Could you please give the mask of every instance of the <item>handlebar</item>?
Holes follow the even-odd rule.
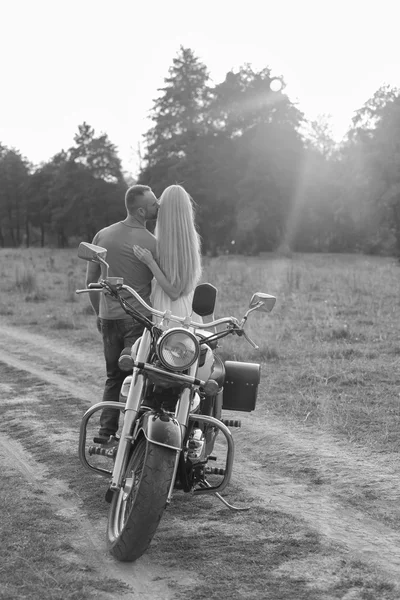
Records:
[[[159,311],[148,305],[134,289],[129,286],[123,284],[118,286],[118,290],[123,290],[127,291],[138,300],[141,305],[149,312],[155,316],[162,318],[168,317],[167,318],[186,325],[188,321],[188,317],[181,317],[171,314],[170,311]],[[190,319],[190,325],[198,329],[207,329],[224,324],[230,324],[237,327],[239,326],[239,321],[234,317],[225,317],[205,324],[196,322]],[[87,293],[93,291],[102,291],[107,289],[106,282],[102,282],[88,284],[88,288],[76,290],[76,294]]]
[[[155,309],[147,304],[141,297],[136,290],[124,284],[118,284],[115,288],[116,293],[120,290],[125,290],[139,302],[148,312],[157,317],[175,321],[185,325],[189,325],[197,329],[207,329],[214,328],[220,325],[226,324],[231,326],[231,331],[236,334],[245,338],[255,350],[260,348],[252,341],[244,331],[243,327],[235,317],[224,317],[208,323],[199,323],[191,320],[190,316],[183,317],[172,315],[170,310],[160,311]],[[100,292],[106,290],[111,284],[105,280],[88,284],[88,288],[76,290],[76,294],[87,293],[92,291],[96,291]],[[215,335],[219,337],[217,333]]]
[[[96,289],[101,290],[105,288],[99,283],[90,283],[89,285],[88,283],[88,288],[90,288],[90,290],[94,290]],[[86,290],[80,290],[76,292],[78,293]]]

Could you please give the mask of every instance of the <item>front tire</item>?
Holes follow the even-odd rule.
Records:
[[[125,472],[123,485],[119,491],[114,493],[109,511],[107,529],[107,541],[110,552],[119,561],[135,561],[147,550],[155,533],[165,508],[174,472],[176,451],[152,443],[141,437],[133,451]]]

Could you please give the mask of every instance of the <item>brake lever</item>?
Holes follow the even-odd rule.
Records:
[[[249,337],[245,332],[246,331],[242,330],[240,335],[243,335],[248,342],[254,349],[259,350],[259,346],[252,340]]]

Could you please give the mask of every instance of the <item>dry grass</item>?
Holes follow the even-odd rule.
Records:
[[[42,501],[43,490],[37,487],[32,489],[33,485],[14,473],[3,475],[4,488],[0,493],[3,516],[0,538],[5,559],[2,565],[2,587],[0,597],[5,600],[16,600],[28,598],[46,600],[62,600],[66,598],[77,600],[85,600],[89,598],[109,598],[110,594],[120,587],[116,581],[111,581],[97,573],[91,573],[89,566],[85,564],[84,559],[68,542],[68,536],[72,539],[77,536],[77,527],[72,526],[67,519],[57,515]],[[11,491],[18,486],[18,495]],[[16,578],[15,573],[24,574]]]
[[[217,316],[229,315],[242,316],[254,291],[264,291],[278,296],[272,314],[255,313],[249,318],[248,333],[261,347],[257,353],[241,338],[228,338],[221,343],[222,354],[242,360],[263,363],[257,417],[268,428],[268,415],[275,414],[290,426],[290,421],[331,433],[383,452],[398,452],[400,417],[397,367],[400,360],[400,348],[396,325],[399,309],[398,265],[392,260],[357,256],[312,255],[269,256],[260,258],[224,257],[206,261],[204,278],[219,288]],[[354,562],[352,555],[319,535],[305,523],[231,485],[230,498],[233,503],[251,505],[254,510],[243,514],[230,514],[212,498],[193,498],[177,493],[147,554],[159,566],[193,572],[200,583],[189,590],[192,598],[255,598],[288,599],[355,598],[396,600],[398,591],[369,565]],[[1,497],[5,511],[3,548],[10,540],[2,573],[7,586],[5,598],[41,597],[50,599],[59,597],[84,598],[109,590],[110,583],[96,572],[86,571],[85,557],[69,545],[74,538],[76,524],[54,515],[40,500],[41,491],[18,479],[20,498],[17,506],[9,493],[16,475],[10,473]],[[101,345],[87,296],[71,302],[74,287],[83,287],[86,264],[78,259],[75,250],[0,251],[0,269],[3,285],[0,297],[1,321],[25,328],[88,350]],[[45,384],[41,385],[28,375],[2,367],[2,384],[9,387],[8,397],[36,396],[36,402],[22,401],[20,407],[3,402],[1,431],[22,443],[35,459],[48,466],[50,482],[61,476],[94,523],[104,518],[108,507],[103,500],[104,488],[95,475],[83,471],[76,457],[76,443],[67,444],[71,434],[77,435],[79,419],[87,405]],[[245,448],[248,457],[265,460],[266,477],[278,469],[280,475],[307,479],[319,489],[328,486],[326,470],[318,465],[318,453],[300,461],[291,447],[286,450],[288,458],[275,464],[264,448],[255,446],[256,458]],[[17,285],[16,263],[34,275],[32,287]],[[21,569],[23,561],[29,570],[23,581],[16,580],[14,564]],[[187,597],[188,587],[175,582],[174,598]],[[348,500],[347,487],[339,478],[339,493]],[[363,506],[359,496],[353,499],[358,509]],[[333,495],[336,484],[325,493]]]
[[[18,291],[31,293],[36,291],[37,287],[37,283],[35,273],[32,268],[26,268],[25,266],[17,265],[15,269],[15,287]]]
[[[2,468],[2,485],[0,491],[2,514],[0,533],[0,542],[2,550],[0,599],[5,600],[62,600],[66,598],[73,600],[107,599],[122,595],[125,589],[121,583],[107,574],[85,554],[86,547],[82,543],[82,524],[71,518],[71,511],[62,510],[70,505],[57,494],[57,485],[63,472],[76,470],[74,456],[70,456],[68,468],[57,462],[54,447],[45,454],[43,444],[47,444],[48,437],[47,432],[57,431],[58,421],[54,419],[55,427],[48,419],[45,405],[38,407],[44,401],[46,389],[41,385],[35,388],[36,381],[24,372],[15,371],[1,364],[3,401],[2,406],[1,435],[14,437],[13,442],[19,437],[25,446],[24,463],[19,455],[13,455],[13,446],[0,447],[0,456]],[[69,492],[67,496],[75,510],[74,501],[79,506],[79,498]],[[32,444],[32,437],[36,429],[38,434]],[[32,385],[32,393],[25,393]],[[4,402],[6,394],[9,404]],[[62,485],[60,495],[65,489]]]
[[[268,255],[258,258],[231,256],[205,260],[204,279],[219,287],[216,316],[242,315],[253,292],[263,291],[277,296],[277,302],[272,314],[256,313],[249,318],[247,332],[261,347],[256,352],[242,339],[230,337],[221,342],[222,355],[244,361],[262,362],[262,380],[259,397],[259,406],[271,413],[344,436],[349,440],[389,452],[398,451],[400,422],[399,384],[400,344],[397,325],[400,315],[400,295],[399,268],[395,260],[357,255],[294,255],[290,257]],[[0,314],[11,324],[20,325],[56,337],[60,335],[84,347],[100,343],[88,299],[84,295],[75,300],[74,289],[84,285],[86,263],[77,258],[75,249],[65,250],[0,250],[1,275],[4,284],[0,296]]]
[[[173,599],[190,597],[196,600],[258,598],[274,600],[314,600],[342,598],[394,600],[398,598],[395,586],[368,565],[356,561],[336,545],[326,540],[300,520],[252,497],[249,492],[231,485],[230,498],[235,504],[251,506],[251,512],[233,513],[228,511],[212,497],[195,497],[177,492],[171,505],[165,513],[147,556],[159,571],[159,579],[166,579],[165,585],[173,587]],[[2,541],[6,559],[2,566],[2,581],[5,599],[42,598],[46,600],[100,598],[124,598],[123,591],[107,578],[101,561],[92,565],[96,552],[89,557],[79,543],[79,521],[66,514],[53,513],[44,499],[47,490],[13,472],[6,474],[6,485],[0,495],[5,516]],[[23,444],[32,461],[45,466],[47,480],[52,489],[61,476],[65,486],[65,499],[83,509],[95,527],[105,518],[108,507],[103,496],[105,480],[83,470],[76,458],[77,418],[86,406],[79,400],[57,391],[58,402],[54,402],[54,388],[27,374],[0,365],[3,385],[8,385],[8,398],[18,398],[19,404],[15,406],[0,405],[0,430]],[[189,586],[183,581],[192,573],[198,582]],[[18,477],[18,499],[10,493]],[[24,577],[15,577],[15,566],[24,571]],[[104,548],[99,544],[97,551],[101,556]],[[50,435],[43,435],[43,427]],[[177,571],[182,577],[173,577]],[[111,590],[111,595],[101,594]]]
[[[399,450],[400,413],[398,372],[400,345],[396,324],[400,317],[399,298],[399,268],[394,260],[356,255],[300,255],[287,259],[274,257],[259,259],[239,258],[217,259],[208,265],[208,278],[219,287],[219,313],[238,314],[246,299],[255,289],[277,295],[277,304],[270,316],[260,313],[251,316],[247,332],[260,344],[260,353],[254,351],[242,341],[230,338],[222,343],[225,355],[256,362],[259,357],[265,362],[259,401],[267,411],[342,435],[353,441],[391,452]]]

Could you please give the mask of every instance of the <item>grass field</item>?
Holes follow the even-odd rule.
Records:
[[[104,501],[105,482],[95,474],[84,471],[77,458],[77,424],[85,407],[82,401],[23,371],[0,364],[2,401],[0,407],[0,456],[3,460],[3,486],[0,492],[2,519],[0,534],[3,560],[0,570],[2,578],[1,600],[89,600],[112,600],[116,598],[142,598],[135,581],[136,565],[125,565],[125,572],[132,572],[131,593],[120,579],[121,573],[112,561],[106,562],[103,530],[108,506]],[[252,491],[230,484],[229,498],[233,503],[252,508],[248,513],[233,513],[228,511],[212,497],[192,498],[187,494],[176,493],[161,522],[154,540],[144,558],[152,561],[154,572],[148,583],[154,594],[142,596],[147,600],[185,599],[189,596],[195,600],[248,599],[289,600],[398,600],[396,586],[375,568],[356,558],[345,548],[321,535],[302,520],[252,496]],[[168,596],[161,591],[168,586]],[[7,442],[1,443],[4,433]]]
[[[270,255],[255,258],[230,256],[205,260],[203,279],[219,287],[216,316],[243,315],[253,292],[262,291],[278,297],[272,314],[252,313],[246,331],[261,347],[256,352],[241,338],[227,338],[220,343],[223,356],[263,364],[257,410],[236,438],[239,450],[235,470],[246,475],[229,486],[229,497],[232,502],[251,506],[251,512],[232,514],[210,497],[195,500],[179,493],[175,496],[146,555],[161,571],[152,584],[165,580],[177,599],[190,596],[202,600],[228,598],[270,598],[274,600],[397,600],[399,590],[372,565],[359,559],[347,546],[324,534],[344,519],[356,536],[370,527],[389,548],[400,525],[396,481],[388,488],[375,476],[379,469],[378,456],[398,462],[400,418],[399,376],[400,346],[396,327],[399,313],[399,268],[395,260],[357,255],[294,255],[291,259]],[[4,521],[0,536],[5,558],[0,569],[4,583],[0,596],[6,600],[38,597],[46,600],[100,598],[106,600],[123,595],[125,580],[105,567],[103,536],[91,545],[84,541],[106,516],[108,505],[104,504],[104,481],[82,469],[76,454],[78,425],[88,403],[85,390],[94,389],[92,372],[81,382],[82,398],[46,382],[46,360],[58,346],[69,354],[50,364],[48,372],[74,379],[74,361],[79,363],[78,377],[86,372],[84,357],[94,348],[101,357],[101,342],[87,296],[76,296],[75,289],[84,287],[86,263],[78,259],[75,250],[9,250],[0,250],[0,322],[21,331],[18,347],[11,354],[18,359],[33,352],[31,374],[0,362],[1,376],[0,432],[6,439],[0,446],[6,466],[1,497]],[[359,448],[370,451],[374,468],[355,481],[341,467],[338,449],[343,440],[356,465]],[[311,436],[312,445],[296,450],[289,440],[292,427]],[[317,523],[303,518],[303,511],[312,511],[313,501],[316,508],[327,507]],[[285,436],[280,446],[277,432],[272,431],[274,419],[282,425]],[[286,503],[278,501],[286,486],[290,486]],[[181,583],[181,574],[194,579],[194,584]],[[260,495],[260,482],[267,485],[267,492]],[[322,437],[328,449],[328,460],[320,441]],[[20,447],[22,467],[17,465]],[[3,353],[10,346],[3,340]],[[16,568],[24,574],[16,578]],[[13,493],[17,483],[18,499]]]
[[[397,323],[400,316],[400,300],[399,265],[394,259],[351,255],[294,255],[291,259],[270,255],[258,258],[233,256],[205,260],[203,279],[219,287],[216,316],[242,315],[253,292],[263,291],[278,297],[272,314],[252,313],[246,330],[261,348],[256,352],[242,339],[230,337],[220,343],[224,357],[262,363],[261,401],[269,412],[343,436],[348,440],[372,447],[378,451],[395,452],[399,451],[400,407],[400,343]],[[83,347],[100,343],[87,297],[75,295],[75,289],[84,287],[85,262],[77,258],[75,249],[63,250],[39,249],[17,250],[0,250],[0,314],[11,324],[24,327],[57,338],[61,336]]]

